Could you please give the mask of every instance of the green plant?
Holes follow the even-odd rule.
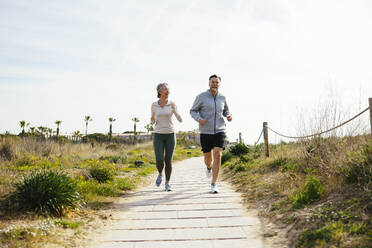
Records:
[[[128,161],[127,160],[126,158],[119,155],[114,155],[110,156],[102,156],[101,155],[100,160],[105,160],[112,163],[120,163],[124,164]]]
[[[76,221],[60,220],[55,220],[54,223],[56,225],[58,225],[64,228],[76,229],[82,225],[84,223],[80,221]]]
[[[30,176],[26,177],[21,181],[15,184],[15,191],[10,196],[10,201],[18,210],[34,211],[41,214],[62,215],[69,209],[76,209],[81,207],[80,195],[76,184],[73,180],[63,173],[52,171],[42,171],[40,172],[32,173]]]
[[[372,150],[370,146],[364,146],[361,152],[361,154],[355,156],[349,164],[348,164],[346,172],[346,176],[345,181],[348,183],[356,183],[360,185],[366,185],[368,189],[369,188],[371,187],[372,181]]]
[[[238,144],[231,146],[229,149],[232,154],[233,155],[237,156],[242,155],[249,153],[249,147],[242,143],[238,143]]]
[[[113,179],[115,174],[115,171],[111,168],[105,164],[94,164],[89,168],[89,172],[92,178],[93,178],[99,182],[100,183],[104,183]]]
[[[323,192],[323,187],[320,181],[316,178],[312,176],[308,176],[306,180],[305,186],[302,192],[299,193],[295,195],[293,203],[293,208],[301,208],[305,205],[310,203],[320,198]]]
[[[307,230],[301,233],[297,246],[298,247],[304,247],[309,248],[314,247],[317,243],[322,241],[327,243],[331,240],[332,236],[332,231],[334,230],[330,227],[329,226],[318,229]]]
[[[233,157],[232,153],[228,151],[224,151],[222,154],[221,160],[221,164],[223,164],[228,161],[231,160],[232,156]]]

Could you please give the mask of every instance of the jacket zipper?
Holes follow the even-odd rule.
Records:
[[[216,134],[216,96],[213,96],[215,105],[215,109],[214,124],[214,134]]]

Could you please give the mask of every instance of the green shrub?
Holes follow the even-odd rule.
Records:
[[[232,154],[233,155],[238,156],[243,155],[249,153],[249,147],[242,143],[238,143],[238,144],[231,146],[229,149]]]
[[[114,173],[112,169],[102,166],[103,167],[98,166],[94,166],[89,169],[89,171],[90,175],[96,180],[100,183],[104,183],[113,179],[114,177]]]
[[[102,156],[101,155],[100,160],[105,160],[112,163],[119,163],[124,164],[128,161],[127,160],[126,158],[119,155],[114,155],[110,156]]]
[[[84,223],[80,221],[76,221],[60,220],[55,220],[54,223],[56,225],[58,225],[64,228],[67,228],[76,229],[78,228]]]
[[[287,159],[285,158],[278,158],[267,164],[267,166],[272,169],[274,169],[278,168],[282,166],[287,163]]]
[[[76,183],[66,175],[59,172],[49,171],[43,171],[34,173],[15,184],[15,191],[10,196],[10,201],[18,210],[34,211],[41,214],[54,215],[63,215],[66,210],[79,208],[81,203],[80,197]]]
[[[228,151],[224,151],[222,154],[221,160],[221,164],[223,164],[231,159],[233,155],[232,154],[232,153]]]
[[[89,179],[91,180],[85,181],[78,181],[79,192],[83,195],[85,199],[90,198],[88,197],[92,195],[105,196],[116,197],[120,195],[120,192],[117,186],[113,181],[109,181],[106,183],[99,183],[95,180]]]
[[[304,247],[309,248],[314,247],[317,243],[322,241],[327,243],[331,240],[332,236],[332,228],[328,227],[324,227],[319,229],[307,230],[302,233],[301,234],[298,242],[297,247]]]
[[[124,177],[126,178],[120,178],[116,180],[117,185],[120,190],[131,190],[135,188],[136,186],[136,179],[134,178]]]
[[[366,185],[368,189],[369,188],[371,187],[372,181],[372,151],[371,147],[367,146],[365,146],[359,156],[355,156],[352,161],[348,164],[346,172],[346,176],[345,181],[348,183],[356,183],[362,185]]]
[[[305,205],[310,203],[320,198],[323,192],[323,187],[320,181],[312,176],[308,176],[305,186],[303,191],[295,195],[293,204],[293,208],[301,208]]]
[[[241,172],[246,170],[246,168],[244,164],[242,163],[237,163],[234,168],[235,172]]]

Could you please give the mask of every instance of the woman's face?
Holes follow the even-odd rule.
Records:
[[[168,97],[170,93],[170,91],[167,85],[163,85],[161,91],[159,91],[160,97],[164,98],[168,98]]]

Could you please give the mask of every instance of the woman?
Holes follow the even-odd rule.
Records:
[[[172,159],[176,141],[173,125],[172,118],[173,113],[179,122],[182,122],[182,117],[177,113],[177,108],[174,102],[168,101],[168,97],[170,93],[167,83],[162,83],[157,86],[157,92],[159,100],[151,104],[151,122],[155,124],[154,132],[155,132],[153,141],[154,149],[156,160],[156,165],[159,173],[156,180],[156,185],[159,187],[162,181],[162,172],[164,168],[164,161],[165,163],[165,191],[171,191],[171,188],[169,184],[172,168]]]

